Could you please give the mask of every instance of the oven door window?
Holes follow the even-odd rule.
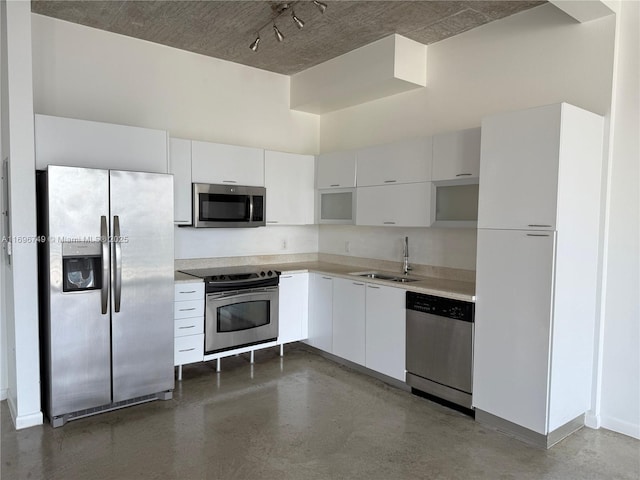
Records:
[[[249,217],[249,195],[243,195],[213,194],[203,193],[199,193],[199,221],[224,222],[248,221]]]
[[[259,327],[270,323],[270,302],[267,300],[259,300],[225,305],[217,308],[217,333],[223,333],[240,331]]]

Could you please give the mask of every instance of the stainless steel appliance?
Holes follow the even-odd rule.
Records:
[[[229,185],[217,185],[193,183],[193,226],[197,228],[208,227],[252,227],[265,226],[266,196],[266,188],[260,187]]]
[[[474,303],[467,302],[411,292],[407,292],[406,305],[406,381],[413,389],[430,394],[468,409],[472,407],[472,374]]]
[[[160,398],[171,398],[174,382],[173,357],[173,243],[172,202],[173,178],[168,175],[54,166],[38,174],[38,228],[41,241],[39,248],[41,343],[42,359],[42,383],[45,412],[54,427],[63,425],[66,421],[102,411]]]
[[[203,278],[205,282],[205,355],[276,340],[278,336],[278,294],[279,272],[257,270],[250,268],[182,270],[185,273]]]

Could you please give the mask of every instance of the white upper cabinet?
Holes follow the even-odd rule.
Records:
[[[356,225],[419,227],[428,227],[431,223],[431,182],[379,186],[357,187]]]
[[[192,141],[192,182],[199,183],[258,186],[264,186],[264,150],[257,148],[197,141]]]
[[[424,137],[365,148],[357,151],[357,186],[389,185],[406,183],[425,182],[431,180],[432,159],[432,137]]]
[[[174,178],[174,223],[179,224],[191,224],[192,220],[192,206],[191,202],[192,198],[191,163],[191,141],[186,139],[170,138],[169,147],[169,173],[173,174]]]
[[[265,151],[265,184],[267,197],[266,202],[266,224],[271,225],[302,225],[314,223],[314,200],[315,196],[314,181],[315,158],[311,155],[304,155],[270,151]]]
[[[339,188],[352,188],[356,186],[356,155],[354,151],[343,151],[322,154],[317,157],[316,189]]]
[[[432,181],[460,180],[465,179],[478,179],[480,172],[480,153],[481,131],[480,127],[458,131],[433,136],[433,156]]]
[[[561,104],[495,115],[482,119],[481,161],[480,174],[482,180],[479,191],[478,218],[478,228],[515,229],[555,229],[556,222],[561,126]],[[580,183],[580,171],[573,172],[575,183]]]
[[[60,117],[35,114],[35,141],[36,169],[42,170],[51,165],[163,173],[168,173],[167,154],[168,135],[166,131]]]

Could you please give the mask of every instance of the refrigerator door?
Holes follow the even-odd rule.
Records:
[[[110,193],[112,244],[112,270],[111,274],[113,403],[173,389],[174,385],[173,352],[174,333],[173,316],[174,289],[173,282],[174,271],[173,262],[173,178],[169,175],[120,171],[110,171]]]
[[[102,234],[106,237],[109,214],[109,178],[106,170],[48,166],[46,182],[46,213],[48,224],[48,300],[42,307],[47,310],[43,319],[45,366],[44,384],[48,415],[52,417],[111,403],[110,332],[110,313],[108,308],[102,309],[103,300],[107,306],[109,281],[104,282],[105,272],[108,280],[109,251],[101,241]]]

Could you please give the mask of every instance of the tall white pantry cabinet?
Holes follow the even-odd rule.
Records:
[[[508,432],[547,448],[584,424],[584,416],[591,404],[592,373],[597,277],[603,133],[603,117],[563,103],[486,117],[482,122],[482,130],[478,228],[473,399],[477,420]]]

